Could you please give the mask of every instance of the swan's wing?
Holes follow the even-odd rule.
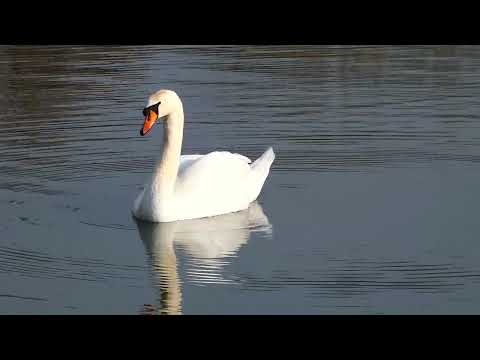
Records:
[[[220,153],[225,153],[229,155],[237,158],[247,163],[248,164],[250,164],[252,161],[247,157],[237,153],[223,152]]]
[[[198,159],[204,156],[205,155],[196,154],[192,154],[194,155],[181,155],[180,158],[180,163],[191,161]]]
[[[183,172],[183,170],[189,166],[195,161],[199,159],[205,155],[200,155],[196,154],[194,155],[181,155],[180,158],[179,169],[179,173]]]
[[[226,151],[217,151],[207,154],[207,155],[214,156],[221,155],[219,156],[230,157],[234,157],[240,159],[248,164],[251,163],[251,159],[247,157],[237,153],[233,153]],[[196,154],[194,155],[181,155],[180,158],[180,165],[182,166],[183,161],[184,162],[190,162],[196,160],[205,156],[205,155],[202,155]]]
[[[243,155],[232,153],[225,151],[215,151],[199,157],[195,159],[189,158],[182,167],[182,172],[178,176],[178,183],[182,185],[187,189],[198,189],[203,188],[203,190],[211,189],[215,189],[215,186],[221,186],[228,185],[233,188],[237,185],[245,185],[245,180],[251,170],[250,166],[251,160]]]
[[[194,155],[180,155],[179,173],[182,173],[185,169],[191,165],[196,161],[207,155],[202,155],[196,154]],[[207,154],[208,155],[215,154],[219,154],[228,160],[229,156],[234,158],[239,159],[248,164],[250,164],[251,160],[247,157],[240,154],[227,152],[228,151],[224,151],[220,152],[216,152]]]

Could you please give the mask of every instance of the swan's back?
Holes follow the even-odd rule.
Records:
[[[190,196],[194,195],[198,198],[208,197],[210,201],[218,199],[219,195],[225,192],[228,197],[228,191],[242,192],[244,187],[242,183],[251,174],[250,160],[240,155],[224,151],[221,152],[217,151],[202,156],[186,165],[178,175],[175,187],[175,194],[181,196]]]

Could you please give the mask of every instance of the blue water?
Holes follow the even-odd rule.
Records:
[[[479,46],[371,47],[324,46],[164,47],[0,46],[0,285],[0,314],[327,314],[480,313],[479,193],[477,183],[480,173],[480,50]],[[150,173],[160,150],[162,128],[154,128],[147,137],[139,137],[144,103],[150,93],[161,88],[171,88],[181,96],[186,114],[183,154],[230,150],[256,159],[268,146],[273,146],[277,156],[258,202],[249,211],[210,219],[156,225],[134,221],[130,212],[133,200]]]

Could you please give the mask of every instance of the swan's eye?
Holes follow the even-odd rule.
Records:
[[[147,116],[147,108],[144,108],[142,112],[145,117]]]

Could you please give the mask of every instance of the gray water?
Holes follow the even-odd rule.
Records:
[[[0,46],[0,314],[17,314],[437,314],[480,313],[480,226],[478,221],[480,193],[477,184],[480,172],[480,46],[374,47],[278,46],[274,47],[114,46]],[[162,87],[176,90],[183,100],[186,119],[183,153],[205,153],[215,150],[230,150],[256,159],[268,146],[273,146],[277,156],[260,197],[248,211],[212,218],[165,224],[136,223],[130,212],[133,200],[150,173],[159,154],[163,129],[157,125],[145,138],[139,136],[146,96]]]

